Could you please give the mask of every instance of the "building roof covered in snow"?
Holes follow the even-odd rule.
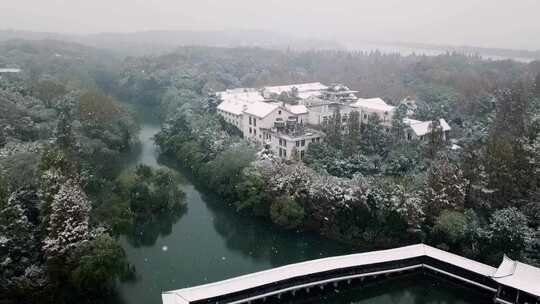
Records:
[[[299,92],[297,97],[301,99],[306,99],[312,97],[318,97],[322,96],[322,92],[320,91],[309,91],[305,92]]]
[[[189,303],[223,295],[268,285],[283,280],[305,276],[310,274],[366,265],[402,260],[425,256],[471,271],[483,276],[489,277],[495,272],[495,268],[436,248],[421,244],[417,244],[398,248],[367,252],[349,255],[326,258],[303,262],[245,275],[223,281],[172,291],[162,294],[163,303]],[[538,282],[538,276],[536,279],[528,281],[530,285]]]
[[[504,257],[502,262],[493,276],[493,279],[499,283],[507,286],[522,290],[530,294],[540,297],[540,268],[535,267],[515,261],[505,256]]]
[[[422,121],[406,118],[402,121],[406,124],[409,125],[411,129],[412,129],[416,136],[423,136],[429,133],[430,133],[430,127],[432,122],[430,121]],[[445,120],[441,118],[439,121],[443,131],[447,131],[451,130],[450,126],[448,124]]]
[[[243,112],[260,118],[264,118],[265,117],[278,108],[280,108],[280,105],[276,103],[258,102],[254,102],[252,103],[248,103],[245,108],[244,106]]]
[[[245,102],[237,101],[225,101],[221,103],[220,103],[217,108],[219,110],[237,115],[241,115],[243,111],[243,109],[246,104]]]
[[[21,69],[15,68],[0,68],[0,73],[17,73],[21,72]]]
[[[385,101],[380,98],[371,98],[367,99],[359,98],[357,101],[350,105],[353,107],[368,109],[387,112],[390,112],[394,110],[394,106],[388,105]]]
[[[290,112],[293,114],[298,114],[296,115],[303,114],[307,114],[308,112],[308,110],[306,106],[304,105],[285,105],[285,108]]]
[[[270,86],[264,87],[264,92],[270,94],[280,94],[283,92],[289,92],[293,90],[295,87],[298,91],[298,93],[303,93],[313,91],[322,91],[327,89],[329,88],[325,85],[319,82],[312,82],[314,83],[309,83],[295,84],[279,86]]]
[[[221,98],[222,102],[217,106],[218,110],[220,110],[238,115],[242,114],[243,110],[250,104],[264,101],[264,97],[257,91],[253,89],[239,88],[241,89],[234,89],[216,93]]]
[[[221,92],[218,92],[217,95],[224,101],[231,101],[231,100],[248,102],[263,101],[264,97],[259,93],[261,92],[250,90],[252,91],[240,91],[243,90],[249,90],[247,89],[235,89],[233,90],[229,90]]]

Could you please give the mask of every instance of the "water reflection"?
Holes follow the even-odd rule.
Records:
[[[144,218],[137,218],[125,234],[126,239],[129,243],[131,245],[136,248],[143,246],[149,247],[154,246],[158,238],[169,235],[172,231],[172,227],[183,215],[187,213],[187,207],[183,205],[172,210],[172,212],[163,212],[161,215]]]
[[[334,289],[325,294],[299,300],[280,302],[291,304],[313,304],[317,303],[338,304],[388,304],[392,303],[401,304],[466,304],[473,303],[477,304],[488,303],[492,303],[492,299],[484,294],[478,292],[439,278],[426,275],[416,274],[408,275],[379,281],[350,289]]]

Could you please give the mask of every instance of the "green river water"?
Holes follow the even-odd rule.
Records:
[[[186,194],[187,211],[178,219],[174,220],[169,216],[165,216],[157,222],[140,228],[134,236],[121,238],[121,242],[127,253],[130,262],[135,266],[137,275],[134,281],[121,284],[119,288],[120,298],[119,302],[130,304],[161,304],[161,291],[177,289],[224,279],[239,275],[311,259],[356,252],[360,251],[313,234],[282,231],[265,221],[238,214],[218,198],[206,193],[193,184],[188,176],[183,176],[181,185]],[[416,275],[351,290],[332,290],[327,295],[294,303],[325,303],[424,304],[449,303],[472,304],[486,302],[485,298],[480,297],[471,291],[427,277]],[[159,124],[147,123],[143,125],[140,133],[141,151],[133,160],[131,165],[142,163],[152,166],[160,166],[152,138],[159,130]]]

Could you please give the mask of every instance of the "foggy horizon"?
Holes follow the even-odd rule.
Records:
[[[484,0],[459,0],[448,3],[444,1],[414,0],[405,2],[397,0],[367,1],[359,2],[344,0],[329,2],[300,0],[290,3],[275,0],[260,2],[237,0],[222,2],[208,0],[177,2],[172,0],[134,1],[127,0],[80,2],[63,0],[41,1],[31,0],[8,1],[0,12],[0,30],[9,30],[73,34],[126,33],[152,31],[267,31],[290,36],[295,38],[332,40],[338,42],[408,42],[445,45],[536,50],[540,49],[540,41],[530,38],[540,36],[540,25],[534,17],[540,9],[540,2],[534,0],[492,2]],[[513,21],[519,15],[519,23]]]

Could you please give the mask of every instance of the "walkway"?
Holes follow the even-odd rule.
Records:
[[[323,288],[328,284],[335,284],[370,277],[423,269],[435,272],[481,289],[493,295],[496,301],[503,303],[525,303],[523,299],[527,299],[527,303],[540,303],[540,269],[505,258],[498,269],[424,244],[420,244],[391,249],[314,260],[280,267],[209,284],[162,293],[163,304],[220,303],[247,303],[272,297],[280,297],[286,293],[294,294],[298,291],[318,287]]]

